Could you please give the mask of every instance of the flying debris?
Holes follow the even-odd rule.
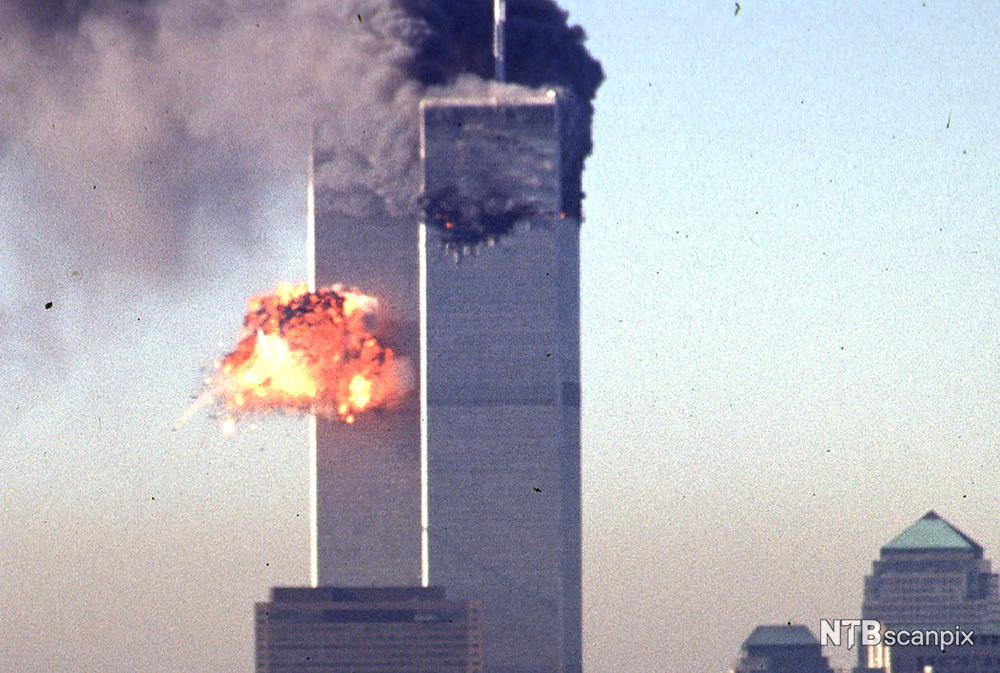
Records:
[[[337,286],[309,291],[307,285],[280,284],[274,291],[252,296],[248,302],[241,338],[234,349],[216,364],[215,373],[206,381],[208,388],[181,418],[181,423],[200,408],[212,404],[220,406],[231,418],[242,413],[280,410],[314,413],[353,424],[356,414],[378,407],[391,407],[399,403],[413,387],[409,364],[379,343],[374,334],[376,299],[354,290]],[[227,435],[235,426],[227,420]]]

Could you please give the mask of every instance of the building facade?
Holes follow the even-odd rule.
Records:
[[[456,596],[481,602],[483,612],[483,661],[487,673],[578,673],[581,669],[580,381],[579,376],[579,222],[564,216],[567,200],[580,197],[563,193],[561,103],[555,91],[528,95],[520,89],[498,86],[481,98],[424,100],[420,110],[426,220],[421,229],[422,363],[422,443],[425,459],[425,577],[432,583],[446,586]]]
[[[898,646],[892,649],[891,668],[892,673],[997,673],[1000,669],[1000,624],[988,624],[971,630],[971,643],[951,645],[943,647],[938,644],[929,644]],[[962,642],[962,638],[955,641]]]
[[[388,586],[421,584],[420,485],[421,481],[419,397],[415,391],[398,408],[369,411],[358,415],[353,424],[319,418],[311,419],[312,487],[312,585]],[[415,380],[419,346],[417,224],[411,219],[390,216],[376,199],[353,203],[351,197],[310,186],[309,231],[311,283],[315,288],[343,284],[379,298],[377,336],[383,344],[411,362]],[[321,178],[326,171],[339,169],[333,157],[314,153],[312,171]],[[351,213],[336,206],[352,202]]]
[[[325,587],[321,588],[272,588],[270,601],[256,604],[256,673],[478,673],[481,669],[481,636],[479,614],[474,603],[447,599],[442,588],[403,587],[374,589]]]

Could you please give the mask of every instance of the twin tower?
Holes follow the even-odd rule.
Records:
[[[532,93],[500,84],[479,98],[423,100],[420,106],[420,154],[426,215],[424,222],[341,213],[319,189],[314,195],[312,234],[315,285],[348,284],[380,298],[382,339],[418,371],[414,393],[398,408],[361,414],[353,425],[316,419],[313,431],[313,584],[321,587],[442,586],[453,598],[478,602],[481,617],[483,670],[487,673],[579,673],[581,669],[581,592],[579,224],[579,190],[569,189],[565,153],[569,125],[561,92]],[[323,157],[315,158],[314,171],[323,170]]]

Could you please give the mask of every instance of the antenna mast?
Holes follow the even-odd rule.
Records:
[[[493,51],[495,67],[495,80],[499,82],[505,82],[505,36],[504,38],[506,15],[506,4],[505,0],[494,0],[494,21],[493,44]]]

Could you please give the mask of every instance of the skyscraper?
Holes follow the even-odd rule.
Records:
[[[880,548],[880,558],[872,563],[872,574],[865,578],[862,617],[881,621],[888,628],[916,627],[950,629],[957,625],[970,628],[1000,619],[1000,598],[997,574],[993,572],[981,546],[932,510]]]
[[[579,673],[581,669],[581,605],[579,236],[582,162],[590,147],[590,101],[604,74],[582,46],[583,34],[562,12],[526,7],[513,17],[510,36],[524,58],[504,59],[505,9],[503,0],[495,0],[495,84],[468,76],[481,70],[478,47],[465,31],[481,14],[474,2],[454,16],[431,12],[425,17],[436,34],[422,42],[415,71],[424,85],[444,84],[465,97],[424,99],[420,106],[423,223],[389,214],[390,194],[402,191],[401,212],[413,207],[415,191],[386,189],[388,183],[354,189],[350,181],[317,179],[313,184],[342,185],[311,193],[310,240],[314,286],[341,283],[378,296],[382,309],[378,341],[420,365],[416,393],[399,408],[359,413],[353,426],[316,420],[313,427],[313,584],[349,586],[441,585],[457,597],[483,606],[483,670],[492,673]],[[314,155],[313,172],[328,177],[338,175],[351,148],[318,142],[332,156]],[[406,151],[375,166],[414,178]],[[508,70],[518,82],[555,83],[567,89],[535,91],[501,83]]]
[[[579,369],[579,220],[579,194],[564,155],[570,125],[564,123],[565,94],[549,91],[531,93],[519,87],[490,85],[487,94],[463,99],[426,99],[420,109],[426,223],[422,225],[362,209],[366,216],[340,211],[318,190],[311,208],[314,285],[353,285],[380,298],[380,338],[398,354],[419,363],[419,391],[399,408],[358,414],[355,424],[314,420],[314,584],[325,586],[443,585],[457,598],[478,601],[483,605],[483,660],[487,673],[576,672],[581,670],[580,388]],[[316,156],[313,170],[324,170],[324,157]]]
[[[321,419],[312,419],[312,580],[314,585],[381,586],[419,584],[421,563],[420,500],[420,409],[415,391],[399,408],[361,413],[353,424]],[[358,288],[379,299],[379,340],[410,361],[415,374],[419,357],[417,225],[412,219],[388,216],[374,203],[355,204],[353,212],[345,212],[332,204],[352,202],[343,195],[333,195],[310,188],[310,217],[311,284],[324,287],[337,283]],[[313,157],[313,173],[321,173],[332,158],[318,154]]]
[[[462,598],[481,601],[483,617],[483,660],[486,673],[575,673],[581,670],[580,389],[579,368],[579,225],[563,214],[578,212],[578,195],[565,190],[563,102],[556,92],[527,93],[522,89],[494,84],[486,94],[462,99],[425,99],[421,105],[421,147],[427,220],[421,229],[422,446],[424,454],[425,578]]]

